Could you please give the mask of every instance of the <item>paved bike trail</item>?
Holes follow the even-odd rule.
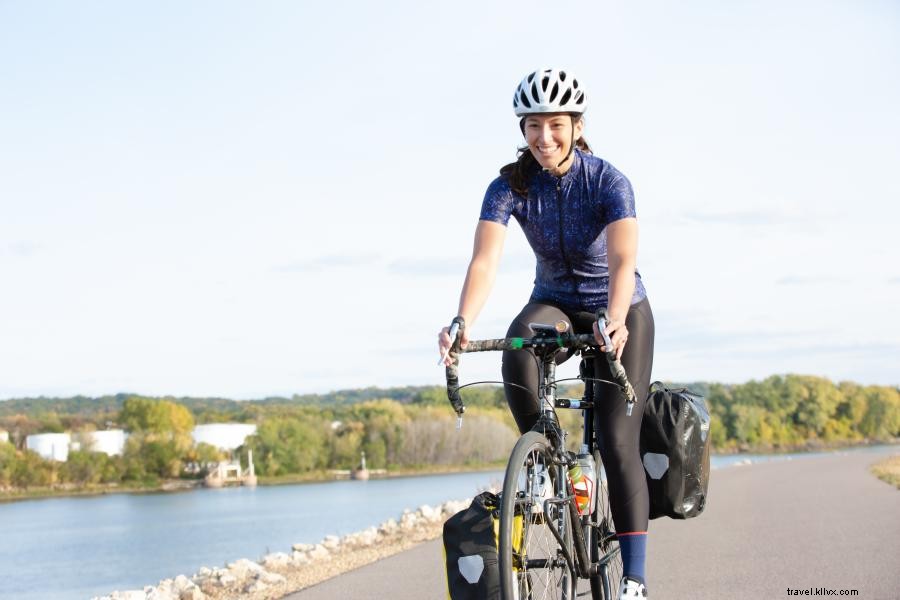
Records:
[[[651,521],[647,568],[651,600],[723,600],[842,597],[841,591],[858,590],[854,597],[864,600],[900,600],[900,491],[869,474],[868,466],[887,455],[861,452],[851,452],[721,469],[712,473],[708,508],[700,517],[686,521],[663,519]],[[439,539],[288,596],[290,600],[360,599],[445,600],[447,596]],[[789,590],[809,590],[808,595],[789,594]]]

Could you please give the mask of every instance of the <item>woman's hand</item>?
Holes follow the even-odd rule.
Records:
[[[439,356],[443,357],[450,347],[451,347],[453,340],[450,339],[449,332],[449,327],[445,327],[438,333]],[[460,347],[465,348],[468,343],[468,335],[466,330],[464,327],[458,334],[460,341]],[[444,366],[448,366],[453,362],[448,353],[443,362]]]
[[[620,359],[628,338],[628,330],[624,321],[619,319],[610,319],[605,328],[605,333],[610,337],[612,348],[616,353],[616,358]],[[611,350],[605,346],[599,331],[598,323],[595,321],[593,326],[595,339],[600,345],[601,351],[606,352]]]

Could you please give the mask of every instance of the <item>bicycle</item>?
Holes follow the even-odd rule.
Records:
[[[565,448],[567,433],[560,425],[555,409],[583,410],[583,440],[599,468],[601,461],[594,434],[594,384],[602,382],[618,385],[626,395],[629,416],[635,401],[634,392],[614,352],[601,352],[592,334],[571,334],[564,320],[553,326],[531,323],[533,337],[470,341],[463,351],[455,335],[465,324],[456,318],[450,332],[453,345],[449,353],[452,361],[446,369],[448,398],[457,414],[460,428],[465,407],[459,393],[458,369],[460,353],[532,349],[538,362],[540,418],[532,429],[521,436],[514,446],[506,469],[500,502],[498,550],[502,600],[536,600],[546,598],[575,599],[578,579],[589,579],[592,600],[611,600],[616,597],[622,573],[622,561],[609,507],[608,490],[598,476],[596,484],[597,506],[589,516],[579,516],[568,470],[575,464],[576,456]],[[585,389],[583,399],[556,398],[555,357],[563,348],[577,352],[582,356],[578,379],[584,380]],[[592,362],[602,355],[609,361],[615,382],[593,378]],[[599,328],[606,348],[613,347],[605,333],[605,313],[600,314]]]

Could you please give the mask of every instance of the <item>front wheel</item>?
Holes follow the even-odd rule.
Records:
[[[592,563],[599,564],[599,570],[597,575],[590,577],[592,600],[614,600],[618,598],[618,588],[622,575],[622,559],[613,523],[609,500],[608,487],[606,481],[600,479],[598,471],[597,494],[597,502],[594,514],[586,536],[591,554]],[[599,452],[594,450],[595,465],[602,465]]]
[[[513,448],[506,471],[500,505],[499,564],[502,600],[574,600],[577,577],[574,571],[573,528],[568,507],[565,469],[553,463],[551,446],[543,435],[532,431],[523,435]]]

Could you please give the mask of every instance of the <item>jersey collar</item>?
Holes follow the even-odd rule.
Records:
[[[573,162],[570,168],[561,176],[557,176],[541,169],[538,175],[543,181],[551,181],[554,183],[567,184],[576,177],[577,177],[581,170],[583,161],[582,152],[576,148],[574,152]]]

